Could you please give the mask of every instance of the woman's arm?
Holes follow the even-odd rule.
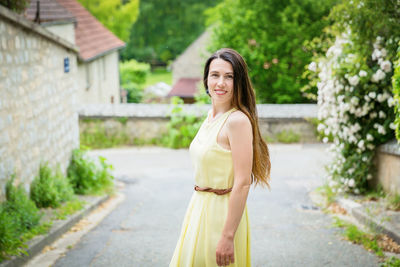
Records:
[[[240,112],[231,113],[229,120],[227,121],[228,137],[232,154],[234,173],[234,185],[229,200],[228,213],[221,237],[216,250],[216,259],[219,266],[229,265],[229,264],[234,262],[234,237],[242,216],[246,203],[248,193],[251,183],[251,177],[253,156],[252,135],[252,127],[250,121],[244,113]]]

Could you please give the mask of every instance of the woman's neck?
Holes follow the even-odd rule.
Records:
[[[212,118],[216,117],[217,115],[222,114],[228,111],[233,108],[233,105],[230,103],[212,103]]]

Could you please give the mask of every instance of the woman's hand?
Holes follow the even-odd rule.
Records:
[[[222,236],[217,245],[216,252],[216,261],[218,266],[228,266],[229,264],[234,263],[234,239],[228,237]]]

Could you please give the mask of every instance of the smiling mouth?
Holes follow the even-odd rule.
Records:
[[[223,95],[227,93],[227,91],[223,90],[214,90],[217,95]]]

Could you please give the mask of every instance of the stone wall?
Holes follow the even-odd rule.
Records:
[[[121,104],[119,105],[87,105],[83,106],[79,109],[80,121],[80,131],[89,131],[95,127],[99,127],[99,121],[102,122],[101,128],[105,129],[107,133],[124,132],[133,139],[150,140],[154,138],[159,138],[165,132],[169,117],[171,106],[167,104]],[[279,134],[291,132],[299,135],[299,142],[318,142],[315,131],[315,125],[310,121],[317,116],[317,105],[311,104],[276,105],[272,104],[257,105],[261,135],[270,139],[277,139]],[[210,108],[210,105],[199,106],[194,104],[187,104],[182,107],[185,113],[197,116],[205,116]],[[117,118],[124,118],[127,120],[120,120]]]
[[[0,199],[4,199],[4,183],[14,173],[18,183],[23,183],[27,189],[33,178],[37,175],[40,163],[47,161],[53,166],[59,163],[64,172],[70,158],[72,149],[79,145],[78,117],[76,111],[77,81],[77,47],[58,37],[42,27],[27,20],[0,6],[0,147]],[[69,61],[69,72],[64,72],[64,61],[67,57]]]

